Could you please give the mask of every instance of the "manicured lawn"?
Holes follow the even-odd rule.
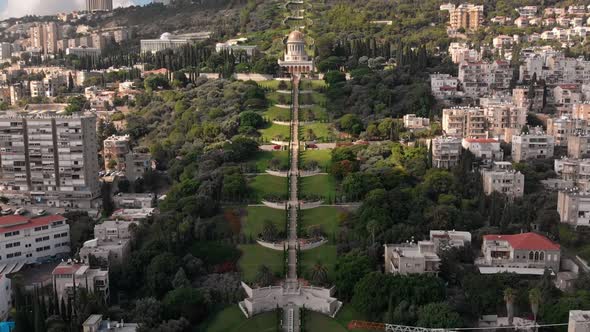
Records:
[[[246,318],[237,305],[233,305],[216,314],[202,331],[213,332],[275,332],[278,325],[277,315],[274,311],[258,315],[248,319]]]
[[[284,263],[283,262],[284,255],[282,251],[269,249],[261,246],[258,244],[250,244],[248,245],[239,245],[238,248],[242,253],[242,255],[238,262],[238,264],[243,274],[244,281],[251,282],[255,281],[258,270],[261,265],[266,265],[278,276],[282,275]]]
[[[310,104],[325,105],[327,99],[325,95],[321,93],[315,91],[311,93],[300,93],[299,97],[299,101],[300,105],[308,105]]]
[[[305,162],[313,160],[317,162],[319,164],[320,168],[324,169],[330,166],[331,164],[331,154],[332,150],[307,150],[303,152],[302,160]]]
[[[333,130],[332,124],[326,123],[322,123],[316,122],[318,123],[307,124],[303,126],[301,134],[303,139],[307,138],[306,134],[308,129],[311,129],[315,135],[317,141],[334,141],[335,137]]]
[[[339,224],[340,214],[345,211],[335,207],[330,207],[326,206],[307,210],[303,210],[300,212],[302,215],[302,227],[304,230],[311,226],[315,226],[320,225],[329,238],[330,238],[338,232]]]
[[[269,141],[282,138],[279,140],[288,141],[290,137],[290,126],[274,124],[272,123],[263,129],[258,130],[265,141]]]
[[[261,173],[265,172],[269,167],[269,163],[272,159],[277,158],[280,162],[280,168],[283,169],[283,168],[288,169],[289,165],[289,152],[284,150],[279,151],[258,151],[252,160],[256,163],[256,170]]]
[[[309,108],[304,108],[300,109],[300,117],[302,121],[326,121],[329,119],[328,114],[326,109],[318,105],[313,105],[313,107]]]
[[[274,90],[278,90],[279,88],[280,81],[278,80],[269,80],[265,81],[261,81],[257,82],[259,86],[270,89]],[[286,90],[290,90],[291,88],[291,82],[289,81],[283,81],[285,82],[287,86]]]
[[[253,192],[253,196],[258,202],[262,200],[266,195],[279,196],[287,196],[287,188],[288,178],[279,177],[265,174],[263,175],[258,175],[254,177],[250,178],[249,185]]]
[[[318,90],[323,88],[327,86],[326,82],[323,80],[302,80],[301,82],[300,89],[303,90]]]
[[[275,104],[283,104],[290,105],[291,103],[291,94],[280,93],[276,92],[271,92],[266,94],[266,98]]]
[[[320,262],[326,267],[329,280],[333,280],[335,274],[334,270],[337,259],[337,252],[336,245],[325,244],[315,249],[302,251],[301,254],[302,259],[301,263],[302,271],[304,277],[308,277],[312,269],[317,262]]]
[[[274,106],[270,106],[262,115],[263,117],[269,120],[288,121],[290,121],[291,117],[291,110],[286,108],[281,108]]]
[[[262,233],[265,222],[269,220],[275,225],[279,231],[283,231],[285,229],[286,217],[286,212],[282,210],[274,209],[262,206],[250,206],[245,209],[245,214],[242,218],[242,233],[249,238],[255,239]]]
[[[309,177],[301,178],[301,193],[304,195],[321,195],[319,196],[334,198],[336,194],[336,180],[330,175],[317,175]]]

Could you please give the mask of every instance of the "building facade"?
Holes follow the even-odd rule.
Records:
[[[123,263],[129,254],[131,247],[132,232],[130,231],[131,225],[136,225],[136,222],[122,221],[117,221],[109,220],[95,226],[94,231],[94,239],[85,242],[79,253],[80,257],[83,262],[90,264],[90,256],[102,259],[110,265]]]
[[[67,257],[70,253],[70,228],[63,216],[57,215],[52,215],[35,218],[31,218],[18,215],[7,215],[0,218],[0,266],[3,264],[20,263],[27,264],[40,263],[52,258]]]
[[[313,60],[310,59],[305,49],[306,46],[304,36],[300,31],[293,31],[287,36],[286,46],[283,59],[278,60],[279,65],[289,73],[294,74],[299,74],[313,72],[314,68]]]
[[[416,130],[423,129],[427,129],[430,125],[430,121],[428,118],[418,117],[414,114],[407,114],[403,116],[404,127],[408,129],[412,129]]]
[[[86,0],[86,9],[88,12],[101,11],[112,11],[113,9],[113,0]]]
[[[100,193],[98,170],[96,119],[95,115],[78,115],[66,116],[53,113],[26,115],[14,114],[0,116],[0,189],[5,196],[18,203],[30,203],[57,207],[90,208]]]
[[[384,245],[385,249],[385,272],[388,273],[403,275],[415,274],[436,273],[439,271],[440,259],[435,250],[434,245],[431,241],[420,241],[417,243],[410,243],[394,245]]]
[[[521,173],[513,169],[511,164],[507,162],[495,162],[491,169],[482,169],[483,186],[483,190],[486,195],[491,195],[494,191],[505,195],[511,198],[522,197],[524,193],[524,175]]]
[[[577,189],[567,189],[565,190],[559,191],[558,196],[557,210],[560,217],[560,222],[566,224],[576,227],[581,226],[587,227],[590,226],[590,192]]]
[[[490,273],[511,272],[519,274],[529,274],[542,275],[547,268],[556,273],[560,270],[560,246],[547,238],[536,233],[523,233],[512,235],[500,235],[490,234],[483,237],[481,253],[481,257],[476,260],[476,264],[479,268],[481,273],[486,274]]]
[[[450,19],[449,24],[452,29],[460,29],[462,28],[470,31],[474,31],[480,28],[483,23],[485,18],[484,13],[484,7],[481,5],[466,4],[462,4],[454,8],[449,8]]]
[[[99,295],[104,301],[108,301],[109,295],[109,281],[108,270],[104,269],[94,269],[87,265],[70,261],[59,263],[59,265],[52,271],[52,280],[55,293],[60,302],[63,298],[65,302],[74,296],[75,289],[84,289],[91,293]]]
[[[439,168],[444,168],[448,169],[454,167],[459,163],[462,150],[461,140],[460,138],[446,137],[441,136],[435,138],[431,140],[432,167]]]
[[[512,158],[515,162],[519,162],[532,159],[545,159],[553,157],[554,153],[554,137],[538,131],[526,134],[512,136]]]

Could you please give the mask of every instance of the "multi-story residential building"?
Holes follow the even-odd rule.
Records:
[[[12,52],[12,45],[9,43],[5,42],[1,42],[0,45],[0,60],[3,61],[9,61],[11,60]]]
[[[510,198],[522,197],[524,193],[524,174],[514,170],[509,162],[495,162],[491,169],[482,169],[483,187],[484,193],[489,196],[494,192],[504,194]]]
[[[66,54],[69,55],[73,55],[79,57],[79,58],[84,57],[89,57],[98,58],[101,54],[101,49],[99,48],[83,46],[78,46],[80,47],[67,48],[66,50]]]
[[[480,52],[476,50],[469,47],[466,43],[457,42],[450,43],[448,51],[451,56],[452,62],[456,64],[459,64],[463,62],[476,62],[482,60],[482,57]]]
[[[464,62],[459,65],[459,69],[458,78],[461,84],[461,86],[466,96],[475,98],[483,96],[489,93],[493,90],[505,90],[509,88],[513,76],[513,72],[508,62],[504,61],[495,61],[491,63],[481,61],[477,62]]]
[[[98,167],[96,123],[96,116],[83,114],[67,116],[54,113],[42,113],[30,112],[31,114],[14,113],[8,112],[0,117],[0,188],[5,196],[17,203],[29,203],[60,207],[89,208],[94,206],[100,193],[98,177]]]
[[[94,314],[89,316],[87,320],[82,324],[83,332],[134,332],[139,331],[139,325],[135,323],[121,322],[114,321],[104,320],[102,315],[96,315]]]
[[[130,138],[129,134],[124,136],[112,136],[107,138],[103,143],[103,156],[106,170],[111,170],[124,171],[126,164],[126,159],[131,151],[130,142]]]
[[[530,133],[512,136],[512,157],[515,162],[519,162],[531,159],[544,159],[553,157],[554,153],[554,145],[555,145],[553,136],[543,133],[542,130],[533,130]]]
[[[10,85],[10,95],[11,105],[17,105],[20,100],[25,97],[29,95],[29,84],[30,83],[26,82],[19,83],[21,82]]]
[[[430,143],[432,151],[432,166],[438,168],[451,168],[457,165],[459,162],[462,150],[461,142],[461,138],[447,137],[440,136],[433,139]]]
[[[131,209],[153,208],[155,205],[155,196],[150,193],[119,193],[113,197],[113,201],[116,208]]]
[[[452,76],[448,74],[430,74],[431,84],[431,91],[433,95],[436,99],[443,99],[455,97],[460,95],[458,92],[458,84],[459,82],[457,78]]]
[[[556,51],[549,47],[526,49],[521,52],[522,63],[520,67],[520,82],[530,81],[534,76],[538,80],[544,80],[548,87],[551,88],[561,84],[585,84],[590,76],[590,62],[581,58],[566,58],[562,52]]]
[[[465,150],[469,150],[475,157],[480,159],[486,163],[496,161],[503,161],[503,151],[500,146],[500,142],[496,139],[474,138],[463,138],[462,142],[462,146]]]
[[[435,273],[439,272],[440,259],[435,250],[433,241],[420,241],[417,243],[410,243],[391,245],[384,245],[385,249],[385,272],[390,273],[404,275],[414,274]]]
[[[423,129],[427,129],[430,125],[430,121],[428,118],[418,117],[414,114],[407,114],[403,116],[403,119],[404,127],[408,129],[417,129],[415,130]]]
[[[157,212],[155,208],[141,208],[139,209],[121,209],[117,210],[110,216],[116,220],[136,221],[140,222],[150,218]]]
[[[113,9],[113,0],[86,0],[86,9],[88,12],[101,11],[112,11]]]
[[[487,122],[485,112],[483,109],[475,107],[464,107],[460,108],[443,109],[443,130],[446,135],[457,137],[482,138],[487,137]]]
[[[553,100],[554,104],[558,110],[559,115],[571,114],[573,110],[573,105],[581,102],[583,97],[581,91],[581,86],[578,84],[560,84],[553,89]]]
[[[514,41],[513,37],[512,37],[505,35],[500,35],[494,38],[493,39],[492,44],[494,48],[499,49],[507,49],[511,48]]]
[[[460,29],[462,28],[466,30],[473,31],[477,30],[483,23],[485,18],[484,15],[484,7],[481,5],[466,4],[462,4],[454,8],[449,8],[450,20],[450,27],[453,29]]]
[[[461,247],[471,243],[471,234],[467,232],[436,230],[430,230],[430,240],[400,244],[384,245],[385,251],[385,272],[402,275],[432,273],[437,273],[439,269],[440,260],[438,253],[453,247]]]
[[[559,179],[555,179],[555,182],[559,184],[559,189],[577,188],[583,191],[590,191],[590,159],[576,159],[562,158],[554,160],[554,171],[559,175]]]
[[[104,301],[108,301],[109,295],[109,277],[107,269],[93,269],[88,265],[76,262],[69,261],[60,263],[52,272],[53,287],[58,299],[66,301],[74,295],[74,288],[87,290],[90,293],[98,294]]]
[[[587,121],[590,120],[590,103],[585,102],[583,103],[578,103],[573,105],[572,108],[572,118],[575,119],[579,119]],[[590,98],[587,99],[590,100]]]
[[[523,234],[505,235],[498,235],[494,234],[486,235],[483,238],[481,253],[481,257],[476,260],[476,264],[482,274],[489,274],[507,272],[529,275],[543,275],[545,269],[549,269],[557,273],[560,267],[560,246],[542,235],[535,233],[521,233]]]
[[[516,10],[522,18],[523,17],[535,17],[538,11],[538,7],[536,6],[524,6],[516,9]]]
[[[0,266],[4,264],[17,263],[27,264],[44,262],[48,259],[68,256],[70,253],[70,238],[69,227],[65,218],[59,215],[52,215],[35,218],[31,218],[17,215],[0,216]]]
[[[559,146],[568,146],[568,138],[577,134],[582,134],[586,133],[590,129],[588,125],[588,121],[584,120],[577,119],[573,119],[569,116],[563,116],[556,118],[551,118],[547,119],[547,134],[552,135],[555,139],[555,144]]]
[[[44,54],[54,54],[58,52],[57,43],[61,37],[62,31],[61,27],[55,22],[47,22],[49,23],[39,24],[35,25],[30,28],[29,33],[31,41],[31,47],[38,50]]]
[[[526,124],[526,119],[527,115],[526,108],[522,108],[516,107],[512,104],[501,104],[497,105],[491,105],[484,108],[484,113],[486,117],[486,125],[488,132],[487,137],[498,137],[503,138],[505,142],[510,142],[513,133],[519,133]],[[483,98],[479,101],[482,102]]]
[[[569,315],[568,328],[567,332],[589,332],[590,330],[589,325],[590,327],[590,311],[576,310],[570,310]]]
[[[30,81],[30,89],[31,97],[33,98],[44,97],[45,95],[45,89],[44,85],[42,81]]]
[[[557,210],[560,217],[560,222],[566,224],[576,227],[581,226],[590,227],[590,192],[577,188],[572,189],[567,189],[559,191],[558,195]]]
[[[102,259],[110,265],[115,264],[121,264],[129,254],[132,236],[130,229],[131,225],[138,225],[134,222],[126,221],[117,221],[109,220],[95,226],[94,231],[94,239],[85,242],[79,254],[83,262],[90,264],[90,256]]]
[[[526,86],[521,86],[513,89],[512,92],[512,97],[513,103],[516,107],[525,109],[526,110],[537,111],[541,111],[544,106],[544,88],[540,86],[535,86],[533,90]]]
[[[567,151],[568,149],[568,157],[577,159],[586,158],[590,157],[590,134],[583,134],[570,136],[568,138]]]

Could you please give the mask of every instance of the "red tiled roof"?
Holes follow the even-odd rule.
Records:
[[[12,226],[4,227],[0,227],[0,234],[15,231],[48,225],[52,223],[58,221],[65,220],[67,219],[60,215],[50,215],[37,218],[28,218],[23,216],[16,215],[6,216],[0,217],[0,226],[3,224],[8,225],[21,222],[23,223]]]
[[[547,238],[543,236],[536,233],[528,232],[530,233],[526,233],[511,235],[496,235],[492,234],[483,236],[485,240],[498,240],[507,241],[511,245],[513,249],[528,250],[560,250],[560,245],[555,243]]]
[[[560,88],[568,90],[574,90],[578,89],[579,86],[576,84],[563,84],[559,85]]]
[[[466,138],[465,140],[470,143],[498,143],[498,140],[492,139],[474,138]]]
[[[79,264],[74,264],[70,265],[59,265],[52,271],[52,275],[75,274],[74,273],[83,265]]]

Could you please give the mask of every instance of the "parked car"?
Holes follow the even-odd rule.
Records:
[[[47,212],[47,211],[42,209],[42,210],[37,211],[36,215],[38,216],[42,216],[46,214]]]
[[[16,215],[23,215],[28,211],[24,208],[17,208],[14,213]]]
[[[13,213],[13,210],[10,208],[6,209],[3,209],[0,213],[2,215],[8,215]]]

